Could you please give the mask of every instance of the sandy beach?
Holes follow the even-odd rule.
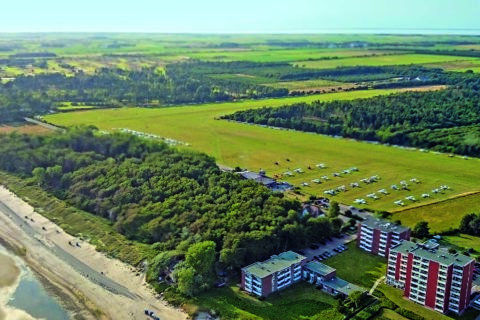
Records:
[[[62,303],[75,314],[75,319],[146,319],[142,311],[146,308],[153,310],[163,319],[181,320],[187,319],[187,315],[180,310],[171,307],[161,300],[145,282],[143,276],[137,276],[132,267],[117,260],[109,258],[103,254],[96,251],[94,247],[67,234],[52,222],[35,212],[32,207],[0,185],[0,240],[9,245],[18,248],[24,247],[28,250],[24,259],[29,267],[38,274],[61,299]],[[74,243],[79,242],[80,247],[68,245],[69,241]],[[0,311],[0,320],[2,320],[2,311]],[[11,278],[4,280],[12,282]]]

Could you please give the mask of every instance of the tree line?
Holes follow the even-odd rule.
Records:
[[[444,90],[425,92],[411,92],[350,101],[314,102],[310,104],[302,103],[275,108],[265,108],[253,110],[240,111],[230,115],[223,116],[223,119],[287,128],[304,131],[371,141],[377,141],[382,143],[432,149],[437,151],[454,153],[473,156],[480,156],[480,108],[480,97],[478,93],[480,86],[480,77],[473,76]]]
[[[300,201],[285,198],[282,193],[275,193],[262,185],[241,178],[238,174],[221,172],[213,158],[201,153],[172,148],[163,143],[118,133],[102,134],[90,128],[78,128],[59,135],[31,136],[14,133],[0,135],[0,169],[32,180],[55,196],[80,209],[103,218],[111,224],[115,230],[133,241],[154,245],[159,254],[167,252],[174,258],[184,257],[193,245],[207,241],[214,243],[215,261],[227,270],[236,269],[286,250],[306,247],[312,243],[321,241],[340,231],[343,222],[337,218],[315,218],[302,214]],[[183,271],[177,276],[197,283],[200,275],[204,280],[212,276],[190,263],[180,265]],[[212,284],[208,279],[205,289]],[[189,289],[185,293],[195,293]]]

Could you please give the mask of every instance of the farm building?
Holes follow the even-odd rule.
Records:
[[[285,191],[292,188],[293,187],[289,184],[285,182],[277,182],[276,179],[266,176],[266,172],[264,170],[260,170],[258,173],[246,170],[238,173],[239,174],[244,178],[249,180],[253,180],[275,191]]]

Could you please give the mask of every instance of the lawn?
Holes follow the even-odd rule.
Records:
[[[368,291],[372,287],[376,280],[385,275],[387,262],[385,258],[371,254],[357,247],[355,242],[348,244],[349,249],[341,254],[338,254],[322,262],[323,263],[336,269],[336,273],[339,278],[360,286],[364,288]]]
[[[388,309],[383,309],[379,317],[375,318],[376,319],[380,319],[399,320],[408,320],[408,318],[406,318],[398,314],[392,310]]]
[[[442,62],[465,61],[471,60],[480,61],[478,58],[463,57],[420,54],[404,54],[400,55],[387,55],[366,57],[350,58],[331,60],[307,61],[300,61],[294,62],[294,64],[306,68],[327,69],[339,67],[354,66],[371,66],[394,65],[425,64],[429,64]]]
[[[480,213],[480,193],[469,194],[439,202],[405,210],[401,210],[394,212],[392,219],[398,219],[402,221],[402,224],[412,227],[420,220],[424,220],[428,221],[432,233],[434,233],[446,230],[450,228],[458,228],[461,220],[463,216],[469,213],[476,212]]]
[[[441,242],[442,244],[444,243],[452,245],[461,248],[473,248],[477,250],[478,251],[480,251],[480,237],[478,237],[466,234],[457,234],[459,235],[445,236],[444,236]]]
[[[323,195],[323,191],[353,182],[357,182],[363,178],[378,174],[381,178],[378,183],[362,184],[357,188],[334,196],[339,202],[348,204],[382,188],[390,189],[391,184],[417,177],[422,183],[411,185],[409,191],[393,191],[377,200],[368,202],[366,207],[382,210],[391,210],[395,208],[394,201],[413,194],[419,200],[421,194],[443,184],[448,184],[451,189],[426,200],[422,199],[414,203],[405,201],[407,205],[431,203],[456,195],[480,189],[477,181],[480,171],[477,159],[466,160],[441,154],[428,153],[312,134],[285,130],[278,130],[214,119],[219,116],[241,110],[266,106],[277,106],[304,101],[363,98],[396,92],[392,90],[373,91],[369,90],[279,99],[270,99],[240,102],[163,108],[159,109],[131,108],[85,111],[50,115],[45,117],[46,121],[65,126],[72,126],[82,124],[94,125],[103,130],[111,130],[125,128],[151,133],[189,143],[191,148],[204,152],[215,157],[218,163],[232,167],[238,166],[256,171],[263,167],[269,175],[280,174],[300,167],[306,172],[283,178],[297,186],[306,181],[311,185],[301,188],[304,194]],[[346,169],[355,165],[360,171],[330,179],[319,185],[310,181]],[[317,169],[314,165],[321,162],[327,165],[326,169]],[[460,218],[451,217],[456,221]]]
[[[270,319],[274,320],[281,319],[343,319],[344,316],[335,311],[334,306],[336,302],[334,298],[326,293],[316,289],[314,286],[304,282],[300,282],[286,289],[271,295],[264,301],[260,301],[239,290],[238,286],[233,286],[220,289],[214,289],[206,293],[195,299],[194,303],[198,305],[200,310],[214,310],[220,313],[222,319]]]

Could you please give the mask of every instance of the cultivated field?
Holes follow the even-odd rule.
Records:
[[[297,90],[305,90],[309,91],[314,90],[323,90],[333,88],[349,88],[355,86],[352,84],[346,83],[327,80],[319,79],[314,80],[296,81],[287,81],[271,83],[264,84],[276,88],[284,88],[288,89],[292,91]]]
[[[434,55],[412,54],[404,54],[400,55],[388,55],[367,57],[351,58],[329,60],[309,61],[300,61],[292,63],[295,65],[307,68],[327,69],[339,67],[354,66],[374,66],[395,65],[426,64],[451,62],[462,61],[480,61],[480,59],[476,58],[450,56]]]
[[[52,130],[46,128],[38,125],[21,124],[21,125],[16,126],[6,125],[1,125],[0,128],[0,133],[5,133],[16,132],[20,133],[37,134],[45,134],[52,133]]]
[[[92,124],[103,130],[111,130],[125,128],[151,133],[189,143],[193,149],[205,152],[215,157],[219,163],[232,167],[238,166],[252,170],[265,169],[269,175],[281,174],[299,168],[305,172],[282,178],[296,185],[301,185],[304,181],[310,185],[301,188],[304,193],[320,195],[326,190],[345,185],[348,191],[339,193],[334,197],[342,203],[353,204],[356,198],[363,198],[368,200],[365,206],[376,209],[391,210],[397,206],[392,202],[402,199],[407,207],[419,203],[433,203],[462,193],[480,190],[477,181],[480,170],[478,159],[465,160],[457,157],[450,158],[446,155],[366,143],[300,132],[274,129],[219,120],[214,118],[236,111],[267,106],[277,106],[304,101],[364,98],[376,95],[393,93],[393,90],[374,91],[370,90],[283,99],[275,99],[153,109],[131,108],[89,111],[50,115],[45,118],[49,122],[66,126],[72,126],[80,124]],[[390,188],[393,183],[399,185],[402,180],[409,181],[409,190],[395,191]],[[379,200],[369,200],[366,195],[377,191],[385,188],[389,195],[379,195]],[[356,166],[358,171],[333,178],[333,173]],[[381,177],[377,183],[363,184],[360,180],[374,175]],[[434,195],[431,190],[442,185],[448,185],[450,189]],[[311,181],[320,178],[325,175],[331,179],[318,184]],[[418,201],[412,202],[404,198],[412,194]],[[315,165],[323,162],[327,168],[319,170]],[[349,188],[352,182],[359,182],[359,188]],[[431,197],[426,199],[421,198],[422,193],[430,193]],[[411,178],[417,178],[420,183],[410,183]],[[414,222],[406,219],[405,224],[410,225]]]

